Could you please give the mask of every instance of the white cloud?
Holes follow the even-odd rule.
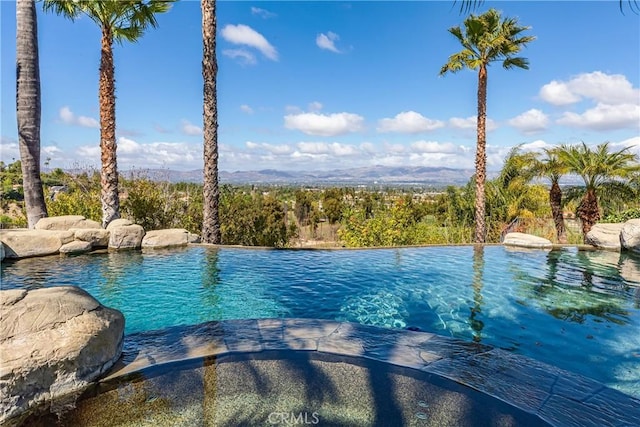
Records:
[[[308,110],[311,112],[316,112],[320,111],[323,107],[323,104],[317,101],[313,101],[315,102],[311,102],[308,106]]]
[[[256,15],[264,19],[267,19],[272,18],[277,16],[278,15],[274,13],[267,10],[256,7],[251,7],[251,11],[252,15]]]
[[[203,132],[202,128],[198,126],[193,124],[186,120],[182,120],[181,125],[181,130],[185,135],[194,136],[202,135],[204,133]]]
[[[393,132],[413,134],[430,131],[444,127],[444,122],[437,120],[431,120],[414,111],[400,112],[393,118],[386,118],[379,120],[378,124],[377,131],[382,133],[389,132]]]
[[[591,129],[598,131],[621,129],[622,128],[640,128],[640,105],[629,104],[607,105],[609,104],[598,103],[595,107],[591,108],[580,114],[572,112],[567,112],[563,113],[561,118],[555,122],[562,125]]]
[[[466,118],[460,118],[456,117],[449,119],[449,125],[454,128],[464,130],[471,130],[475,131],[477,128],[477,116],[471,116]],[[488,118],[486,120],[486,131],[492,131],[498,128],[496,123],[492,119]]]
[[[341,53],[341,51],[335,46],[335,42],[339,40],[339,35],[330,31],[326,34],[322,33],[318,34],[316,38],[316,44],[319,48],[337,53]]]
[[[422,141],[417,141],[411,144],[411,149],[416,153],[441,153],[445,154],[450,153],[455,153],[459,151],[458,147],[451,143],[441,143],[434,141],[428,141],[420,140]]]
[[[245,113],[248,114],[253,114],[254,110],[248,105],[246,104],[244,104],[240,106],[240,110]]]
[[[271,45],[264,36],[248,26],[243,24],[235,25],[228,24],[222,29],[221,34],[224,39],[233,44],[245,45],[257,49],[266,57],[271,60],[276,61],[278,60],[278,53],[274,46]]]
[[[370,154],[374,154],[376,151],[374,144],[373,144],[369,142],[364,142],[360,144],[360,149],[365,153]]]
[[[293,151],[292,147],[286,144],[277,145],[265,143],[256,143],[248,140],[245,144],[248,149],[256,151],[263,151],[279,156],[286,155],[292,153]]]
[[[359,131],[363,129],[364,118],[356,114],[343,112],[328,115],[313,113],[309,113],[289,114],[284,117],[284,124],[287,129],[298,130],[308,135],[325,136],[335,136]]]
[[[580,97],[572,92],[565,83],[559,82],[555,80],[545,85],[540,89],[539,96],[546,102],[559,106],[571,104],[580,101]]]
[[[68,106],[63,106],[59,111],[59,117],[63,123],[70,125],[93,128],[99,128],[99,124],[98,120],[90,117],[84,116],[77,116],[72,112]]]
[[[543,140],[536,140],[534,141],[522,144],[521,147],[522,151],[529,152],[540,152],[545,149],[549,149],[553,147],[551,144],[549,144]]]
[[[629,148],[629,152],[637,155],[640,159],[640,136],[636,136],[616,143],[610,143],[610,147],[615,150],[620,150],[625,148]]]
[[[598,71],[588,73],[583,73],[573,77],[567,81],[553,81],[543,86],[540,91],[540,97],[547,102],[556,105],[566,105],[576,103],[583,99],[589,99],[598,103],[602,103],[611,105],[628,104],[640,104],[640,89],[633,88],[633,86],[624,75],[616,74],[608,74]]]
[[[536,109],[531,109],[509,120],[508,123],[522,132],[528,134],[544,131],[549,126],[549,118],[543,111]]]
[[[233,59],[237,59],[241,64],[246,65],[253,65],[257,63],[257,60],[254,55],[250,52],[244,49],[228,49],[222,51],[223,55],[227,56]]]

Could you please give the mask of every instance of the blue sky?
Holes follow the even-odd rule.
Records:
[[[322,170],[372,165],[474,167],[477,72],[466,71],[439,77],[440,68],[460,47],[446,29],[461,24],[465,16],[450,2],[370,2],[366,1],[284,2],[218,1],[218,84],[220,168],[228,171],[273,168],[284,170]],[[617,1],[515,2],[485,2],[478,12],[494,7],[532,29],[528,33],[537,37],[521,54],[530,60],[530,69],[505,71],[497,62],[489,68],[488,107],[488,167],[497,170],[509,148],[520,143],[531,150],[563,143],[598,144],[608,140],[617,148],[627,146],[640,155],[640,17],[627,9],[621,14]],[[158,18],[159,28],[149,30],[137,44],[115,45],[118,159],[120,170],[155,168],[186,170],[202,168],[202,135],[201,18],[199,1],[180,1]],[[84,17],[74,22],[38,10],[42,97],[42,159],[54,167],[95,167],[99,166],[98,91],[100,32],[95,23]],[[15,112],[15,2],[0,1],[1,27],[1,159],[6,162],[19,158]]]

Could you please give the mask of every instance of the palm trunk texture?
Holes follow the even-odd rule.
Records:
[[[221,233],[219,219],[218,147],[217,140],[218,119],[217,114],[217,104],[216,81],[217,69],[216,50],[216,7],[215,0],[201,0],[202,17],[203,51],[202,73],[204,83],[203,122],[204,158],[204,174],[203,197],[204,201],[202,239],[203,243],[221,244]]]
[[[34,228],[39,219],[46,217],[47,213],[40,173],[40,138],[41,106],[36,7],[34,0],[18,0],[16,4],[17,35],[16,40],[16,108],[19,145],[23,182],[24,196],[28,225],[30,229]]]
[[[101,182],[102,224],[105,228],[112,220],[120,218],[117,163],[116,151],[117,147],[116,139],[115,85],[113,55],[113,35],[110,28],[103,28],[102,32],[99,86],[100,119],[101,135],[100,141],[101,153]]]
[[[477,143],[475,163],[475,176],[476,184],[475,207],[475,243],[484,243],[486,236],[486,220],[485,215],[486,211],[485,202],[486,160],[486,109],[487,87],[487,71],[486,66],[482,65],[479,70],[478,83],[478,93],[477,108],[478,112],[477,121]]]
[[[554,181],[552,184],[549,195],[551,209],[556,231],[558,242],[561,244],[567,244],[567,238],[563,215],[562,210],[562,191],[557,181]]]
[[[577,216],[581,219],[582,223],[583,238],[586,244],[586,235],[597,222],[600,218],[599,206],[597,196],[594,188],[588,188],[577,210]]]

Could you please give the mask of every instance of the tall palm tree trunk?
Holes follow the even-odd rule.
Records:
[[[105,228],[112,220],[120,218],[117,163],[116,151],[117,147],[116,140],[115,84],[113,54],[113,35],[110,28],[103,26],[101,44],[101,56],[99,86],[99,93],[101,138],[100,142],[101,150],[101,196],[103,217],[102,224]]]
[[[201,0],[203,43],[203,53],[202,72],[204,83],[203,122],[204,156],[204,178],[203,193],[204,203],[202,237],[204,243],[220,244],[221,236],[219,218],[218,154],[217,133],[218,126],[216,82],[217,69],[216,50],[216,8],[215,0]]]
[[[475,243],[484,243],[486,234],[486,224],[485,211],[486,213],[485,198],[486,164],[486,109],[487,87],[487,70],[485,65],[479,67],[478,84],[477,109],[478,110],[477,123],[477,142],[475,164],[476,193],[475,198]]]
[[[600,218],[599,208],[597,196],[594,188],[588,188],[577,210],[577,215],[581,220],[582,224],[583,238],[586,244],[586,235],[597,222]]]
[[[562,192],[560,187],[557,181],[553,181],[549,194],[550,204],[551,209],[556,231],[558,242],[562,244],[567,244],[567,238],[563,215],[562,210]]]
[[[41,108],[36,8],[34,0],[18,0],[16,6],[17,31],[16,44],[16,105],[19,146],[23,179],[23,186],[28,224],[28,228],[34,228],[39,219],[47,216],[47,213],[40,174],[40,134]]]

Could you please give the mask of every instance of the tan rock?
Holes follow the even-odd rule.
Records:
[[[513,232],[514,233],[507,233],[504,239],[503,244],[507,246],[513,246],[531,248],[541,249],[545,249],[552,248],[552,243],[550,240],[540,237],[524,233]]]
[[[133,222],[127,219],[121,218],[119,219],[114,220],[108,224],[106,228],[107,230],[111,230],[118,227],[131,225],[134,223]]]
[[[41,230],[68,230],[71,228],[102,228],[99,222],[87,219],[83,216],[77,215],[68,215],[66,216],[49,217],[40,219],[36,224],[35,228]]]
[[[89,252],[92,248],[92,244],[90,242],[75,240],[69,243],[63,244],[58,251],[62,254],[73,254]]]
[[[63,245],[67,243],[71,242],[75,240],[75,235],[73,231],[67,230],[46,230],[60,238],[61,242]]]
[[[624,223],[620,235],[620,239],[621,245],[624,249],[632,251],[640,254],[640,219],[631,219]]]
[[[162,230],[153,230],[146,233],[142,241],[142,248],[161,248],[175,246],[183,246],[189,244],[189,232],[184,229],[166,229]]]
[[[602,249],[615,250],[621,250],[620,235],[623,225],[620,223],[599,223],[594,225],[590,231],[586,234],[585,243]]]
[[[19,420],[35,408],[44,409],[61,404],[82,393],[93,380],[112,366],[121,354],[125,319],[119,311],[105,307],[80,288],[67,286],[31,290],[0,290],[0,316],[3,320],[0,324],[0,388],[0,424],[19,424]]]
[[[192,244],[193,243],[201,243],[201,238],[199,235],[191,233],[189,233],[188,239],[188,243]]]
[[[75,239],[91,243],[94,248],[101,247],[108,247],[109,241],[110,231],[100,228],[94,229],[70,229],[70,231],[73,231]]]
[[[107,246],[111,249],[133,249],[140,248],[145,232],[142,226],[134,224],[129,225],[119,226],[110,229],[109,245]]]
[[[56,232],[45,230],[20,230],[16,231],[7,231],[0,234],[0,240],[4,244],[5,254],[5,258],[20,258],[49,255],[57,253],[62,245],[62,241]]]

